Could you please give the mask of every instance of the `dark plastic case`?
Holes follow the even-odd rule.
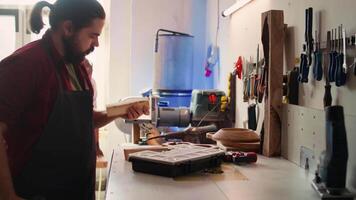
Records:
[[[225,155],[224,151],[217,149],[198,146],[192,145],[181,144],[175,146],[172,150],[168,151],[161,152],[147,151],[143,151],[135,153],[129,155],[129,159],[132,163],[132,168],[134,171],[146,173],[168,177],[175,177],[180,176],[199,171],[204,169],[218,167],[220,166],[223,160]]]

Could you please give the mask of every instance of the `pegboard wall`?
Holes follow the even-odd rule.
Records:
[[[308,159],[309,173],[314,173],[316,169],[320,154],[326,149],[325,130],[325,114],[324,110],[321,110],[288,104],[283,104],[282,115],[282,156],[294,163],[304,168]],[[356,116],[345,115],[345,123],[347,134],[349,158],[348,160],[347,183],[347,187],[354,192],[356,191],[356,145],[352,143],[356,140]]]

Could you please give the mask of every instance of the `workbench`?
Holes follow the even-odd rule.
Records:
[[[123,155],[123,151],[120,147],[112,152],[113,153],[109,171],[106,195],[106,200],[142,200],[161,200],[165,199],[176,200],[195,200],[199,199],[210,200],[230,199],[253,200],[280,200],[284,199],[293,200],[315,200],[320,199],[310,184],[314,174],[303,169],[291,162],[281,158],[269,158],[259,155],[257,163],[248,165],[223,164],[222,169],[226,172],[221,174],[214,174],[198,173],[176,178],[170,178],[136,172],[132,170],[131,163],[125,160]]]

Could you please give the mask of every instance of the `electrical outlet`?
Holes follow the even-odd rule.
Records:
[[[304,146],[301,146],[300,151],[300,163],[299,161],[300,167],[301,167],[307,170],[311,170],[311,172],[314,172],[316,169],[316,161],[314,151]]]

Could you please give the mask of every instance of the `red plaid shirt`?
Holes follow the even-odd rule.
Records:
[[[7,132],[3,135],[8,147],[7,152],[11,172],[13,176],[18,174],[26,162],[30,158],[32,147],[42,133],[47,122],[53,106],[57,97],[59,87],[55,72],[55,68],[54,63],[60,63],[60,74],[64,89],[69,91],[73,90],[68,78],[68,72],[61,56],[55,48],[51,38],[51,32],[47,31],[43,38],[28,44],[14,52],[14,53],[0,62],[0,121],[6,123],[8,127]],[[88,75],[83,65],[78,65],[75,68],[78,79],[82,87],[88,90],[93,91]],[[55,58],[50,57],[41,43],[42,41],[48,44]]]

